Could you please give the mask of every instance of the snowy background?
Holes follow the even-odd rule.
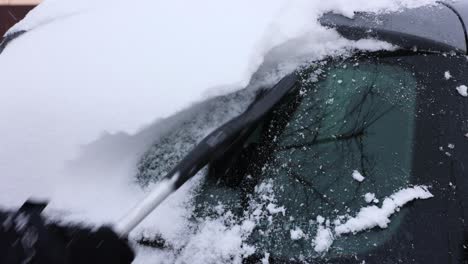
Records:
[[[316,21],[323,13],[333,12],[352,17],[355,11],[385,12],[435,3],[431,0],[328,0],[255,0],[218,1],[212,0],[188,1],[181,0],[163,1],[142,0],[137,2],[101,0],[46,0],[6,34],[25,29],[29,32],[12,42],[0,56],[0,206],[7,208],[17,207],[30,197],[44,198],[52,201],[46,212],[52,217],[100,224],[116,221],[146,193],[135,181],[136,165],[141,155],[160,136],[170,133],[186,120],[217,114],[203,112],[203,107],[193,104],[246,87],[262,63],[269,62],[261,85],[271,85],[301,64],[330,55],[339,55],[357,49],[374,50],[395,48],[388,44],[373,40],[349,41],[341,38],[335,31],[321,27]],[[186,239],[191,191],[201,179],[201,175],[171,198],[137,229],[133,235],[164,230],[165,237],[186,247],[176,261],[183,262],[186,258],[203,263],[234,257],[235,262],[255,249],[242,244],[255,222],[248,219],[236,227],[226,227],[221,220],[212,220],[190,239]],[[245,108],[252,97],[246,96],[229,102],[228,111],[193,133],[204,135]],[[140,248],[137,262],[146,263],[148,259],[175,262],[173,253]],[[425,188],[418,187],[410,198],[429,198],[429,194]],[[331,230],[324,230],[321,234],[330,243]],[[395,208],[402,206],[400,198],[393,197]],[[298,230],[291,237],[300,237],[302,233]],[[227,241],[212,241],[214,236]],[[267,209],[265,204],[258,203],[259,208]],[[345,229],[336,232],[352,232]]]

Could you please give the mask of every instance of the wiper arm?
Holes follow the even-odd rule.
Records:
[[[228,150],[238,138],[249,132],[251,127],[256,124],[286,95],[295,87],[298,79],[296,73],[292,73],[281,80],[262,97],[250,106],[245,112],[226,123],[214,131],[205,138],[174,168],[159,182],[151,193],[133,209],[119,221],[115,227],[116,231],[123,237],[127,236],[131,231],[159,205],[169,196],[209,163],[220,156]]]

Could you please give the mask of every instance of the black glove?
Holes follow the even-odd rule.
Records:
[[[121,239],[110,227],[101,227],[94,231],[87,229],[76,227],[66,227],[69,234],[68,238],[69,240],[67,247],[69,255],[69,263],[74,264],[91,264],[95,263],[98,264],[107,263],[124,264],[131,263],[134,258],[134,254],[132,250],[125,239]]]
[[[39,264],[99,264],[106,263],[127,264],[132,262],[134,258],[134,253],[128,244],[127,240],[121,238],[109,227],[101,227],[95,230],[86,227],[74,225],[69,226],[54,224],[46,224],[39,213],[45,208],[45,204],[40,204],[27,202],[16,212],[0,212],[0,263],[5,264],[30,263]]]

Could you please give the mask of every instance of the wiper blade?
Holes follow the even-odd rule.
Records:
[[[159,182],[151,193],[116,224],[115,229],[122,237],[126,236],[146,217],[171,194],[174,192],[204,167],[212,161],[219,157],[229,149],[237,139],[249,132],[251,127],[259,122],[273,107],[279,103],[281,99],[296,87],[298,77],[296,73],[292,73],[282,79],[262,97],[252,104],[245,112],[229,121],[214,131],[206,137],[174,168]]]

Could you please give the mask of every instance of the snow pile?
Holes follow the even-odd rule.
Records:
[[[156,234],[165,238],[165,244],[170,250],[157,250],[149,251],[146,249],[139,249],[143,254],[137,257],[136,263],[145,263],[150,260],[152,261],[156,260],[166,264],[165,260],[171,260],[166,263],[241,263],[244,258],[256,253],[256,247],[246,242],[247,238],[251,235],[257,225],[261,223],[271,223],[279,212],[271,213],[267,209],[269,205],[279,209],[273,190],[274,182],[271,180],[259,183],[255,188],[254,195],[250,198],[248,208],[240,218],[236,216],[221,203],[211,208],[216,215],[197,220],[197,224],[193,223],[183,227],[178,227],[178,232],[175,230],[158,230],[155,235],[148,232],[149,225],[144,224],[139,229],[146,239],[153,240]],[[264,253],[264,261],[268,260],[270,253]],[[153,219],[148,219],[148,223],[155,223]],[[141,233],[133,237],[136,238],[141,237]]]
[[[255,253],[256,249],[254,245],[250,245],[245,241],[251,234],[256,226],[262,222],[272,222],[274,217],[281,211],[271,213],[268,207],[278,208],[273,190],[273,181],[269,180],[256,185],[254,194],[249,201],[248,209],[241,218],[236,218],[233,213],[224,209],[222,203],[212,209],[219,215],[216,217],[206,217],[196,229],[195,233],[191,235],[186,245],[179,249],[180,253],[175,258],[175,263],[242,263],[243,259]],[[265,253],[265,260],[269,258],[269,254]]]
[[[331,229],[329,227],[329,222],[325,223],[325,218],[319,215],[316,220],[318,224],[317,232],[313,242],[315,252],[322,253],[328,251],[328,250],[333,243],[334,239]]]
[[[245,240],[252,230],[252,225],[245,221],[242,225],[227,226],[224,222],[222,218],[204,222],[198,233],[194,235],[178,257],[177,263],[242,263],[243,258],[254,253],[255,249],[252,247],[244,243]]]
[[[418,199],[427,199],[433,197],[432,195],[425,186],[416,186],[411,188],[407,188],[399,191],[389,197],[384,199],[382,207],[372,206],[365,207],[361,209],[357,216],[348,220],[343,224],[336,226],[334,231],[336,235],[341,235],[349,233],[354,233],[373,228],[377,226],[381,228],[386,228],[390,222],[389,218],[403,206],[409,202]]]
[[[374,205],[361,208],[361,209],[355,217],[343,216],[338,216],[334,223],[333,231],[330,225],[330,221],[321,216],[317,216],[317,232],[313,242],[314,250],[319,253],[323,253],[329,250],[333,243],[336,237],[351,233],[353,234],[374,228],[374,227],[387,228],[390,223],[390,217],[397,212],[406,204],[417,199],[428,199],[434,197],[428,190],[426,186],[415,186],[409,188],[403,189],[384,199],[381,207],[376,206]],[[345,218],[349,218],[343,224],[340,220]],[[373,196],[373,200],[369,199],[369,202],[375,201],[374,195],[368,195]]]
[[[31,30],[10,44],[1,55],[0,66],[2,89],[0,104],[0,119],[9,121],[1,123],[0,150],[0,203],[9,206],[16,206],[31,195],[61,200],[60,205],[75,211],[92,211],[91,218],[113,215],[105,210],[90,209],[91,205],[109,209],[115,201],[122,201],[122,207],[130,207],[140,190],[131,184],[139,154],[145,151],[143,143],[137,148],[131,145],[123,163],[105,168],[97,161],[88,171],[97,172],[89,176],[77,175],[63,168],[66,161],[73,160],[80,154],[81,147],[95,140],[105,131],[133,141],[132,134],[158,119],[171,116],[194,102],[239,89],[247,84],[261,63],[265,63],[265,82],[271,84],[299,64],[329,55],[339,55],[356,48],[371,50],[388,49],[391,45],[371,40],[349,41],[342,38],[334,31],[321,27],[316,20],[324,12],[332,11],[350,16],[356,11],[382,11],[433,3],[429,0],[409,1],[356,1],[349,3],[338,1],[296,1],[274,0],[220,2],[211,0],[193,2],[185,1],[140,1],[138,5],[130,5],[125,1],[103,1],[96,5],[91,1],[47,0],[10,31]],[[71,189],[89,195],[90,200],[82,204],[69,194]],[[98,159],[108,159],[119,141],[107,146]],[[151,138],[147,134],[142,142],[156,141],[158,134]],[[93,205],[92,200],[98,200],[106,203]]]

